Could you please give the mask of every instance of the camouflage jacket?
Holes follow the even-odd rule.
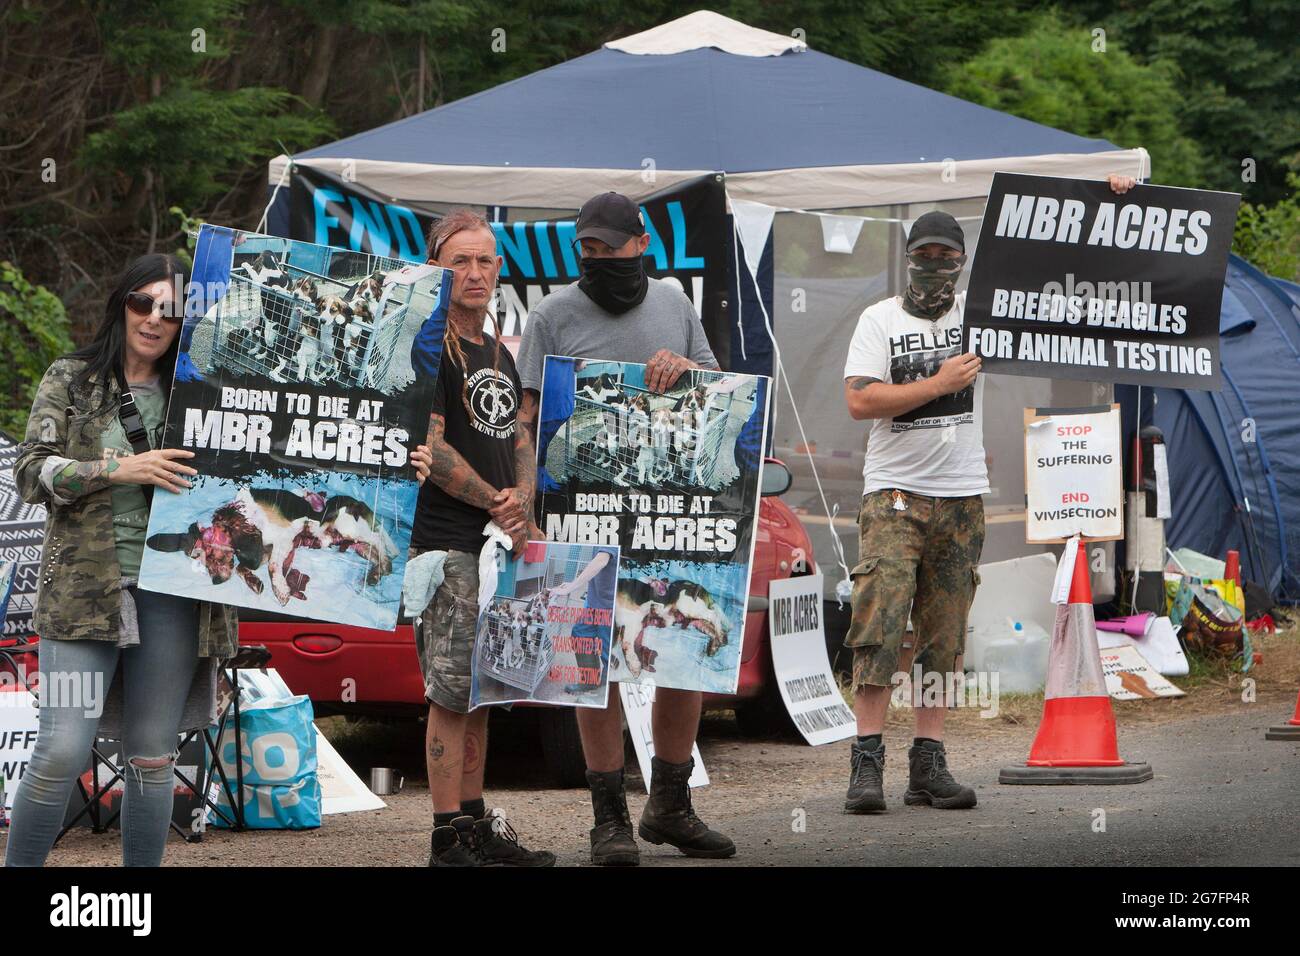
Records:
[[[42,468],[51,455],[83,462],[101,459],[101,435],[119,412],[118,385],[76,385],[72,380],[85,364],[78,360],[62,358],[52,363],[41,380],[14,469],[17,488],[24,501],[45,504],[48,512],[33,627],[43,639],[118,641],[121,622],[121,575],[116,553],[110,480],[105,475],[89,480],[82,494],[68,501],[52,495],[41,480]],[[237,647],[237,617],[233,607],[199,602],[199,657],[230,657]]]

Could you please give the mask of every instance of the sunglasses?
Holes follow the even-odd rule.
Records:
[[[126,307],[132,312],[138,315],[145,316],[149,315],[153,312],[158,301],[155,297],[145,293],[136,291],[129,293],[126,297]],[[181,322],[184,315],[178,314],[171,305],[163,307],[160,311],[160,317],[169,322]]]

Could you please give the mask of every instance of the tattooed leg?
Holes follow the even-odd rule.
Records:
[[[488,708],[483,708],[468,715],[468,719],[463,748],[463,773],[460,791],[462,803],[482,798],[488,738]]]
[[[430,702],[426,733],[426,746],[425,753],[429,787],[435,813],[459,811],[461,799],[461,789],[464,772],[464,743],[470,715],[457,713]]]

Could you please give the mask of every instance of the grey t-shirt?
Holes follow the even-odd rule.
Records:
[[[530,311],[521,341],[517,364],[523,388],[541,392],[545,355],[638,363],[646,363],[658,350],[666,348],[706,368],[719,368],[690,299],[672,283],[650,278],[646,298],[634,308],[617,316],[597,306],[574,282],[547,295]]]

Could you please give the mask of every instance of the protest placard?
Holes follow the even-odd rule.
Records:
[[[1228,257],[1240,195],[1144,184],[1118,196],[1103,182],[997,172],[988,199],[970,279],[964,322],[967,348],[982,358],[985,372],[1196,389],[1219,389],[1219,317]]]
[[[782,698],[795,725],[810,745],[816,745],[842,740],[856,734],[855,716],[845,702],[831,668],[827,654],[822,607],[823,574],[818,573],[770,581],[769,634],[774,672]]]
[[[1123,499],[1119,405],[1071,409],[1025,409],[1026,542],[1033,543],[1060,543],[1078,534],[1090,540],[1114,540],[1123,537]]]
[[[550,540],[622,546],[610,678],[617,681],[650,677],[660,686],[731,694],[737,685],[757,519],[768,386],[766,377],[690,369],[663,395],[645,388],[645,365],[546,357],[539,414],[539,494],[542,530]]]
[[[396,620],[418,486],[408,456],[426,437],[445,325],[451,273],[429,266],[206,225],[198,236],[177,365],[161,445],[195,452],[193,487],[178,494],[161,491],[154,495],[139,581],[143,589],[327,621],[393,630]]]
[[[618,547],[532,541],[516,559],[499,547],[495,587],[480,582],[480,610],[473,659],[471,707],[502,703],[537,702],[570,706],[604,708],[608,702],[608,675],[619,553]]]

